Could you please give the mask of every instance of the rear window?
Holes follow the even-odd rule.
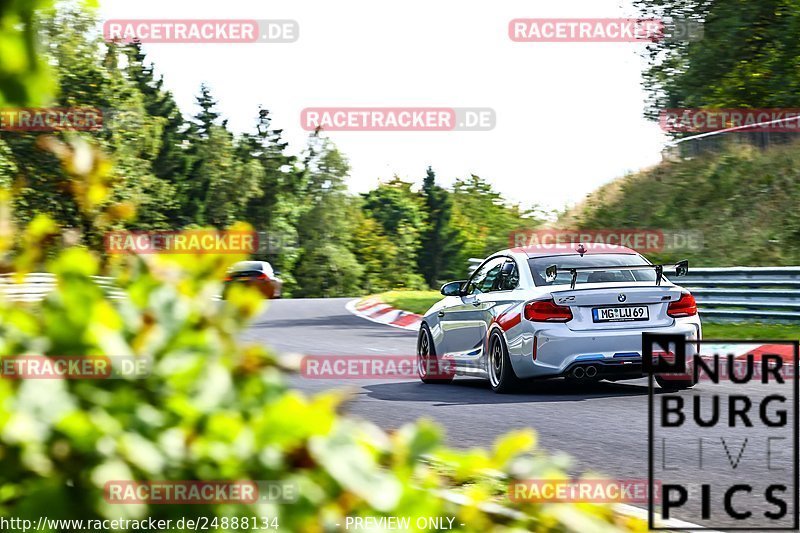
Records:
[[[637,254],[587,254],[582,257],[578,254],[568,255],[532,258],[528,261],[534,281],[537,286],[555,285],[570,285],[571,279],[570,268],[586,268],[597,267],[603,269],[612,267],[610,270],[599,270],[595,272],[578,272],[577,284],[586,283],[629,282],[655,282],[655,270],[648,269],[642,270],[632,270],[623,268],[615,269],[616,267],[648,265],[652,264],[643,257]],[[555,264],[558,268],[558,274],[555,281],[548,283],[545,278],[546,268]]]
[[[263,272],[255,270],[249,270],[241,271],[237,270],[230,273],[231,277],[239,279],[240,278],[246,278],[257,277],[263,274]]]
[[[247,261],[236,263],[231,269],[236,272],[251,271],[255,271],[262,272],[262,263],[257,261]]]

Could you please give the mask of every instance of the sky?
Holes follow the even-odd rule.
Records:
[[[601,184],[659,162],[665,138],[657,123],[643,119],[645,95],[641,87],[642,43],[514,43],[508,36],[508,22],[517,18],[601,18],[637,16],[629,0],[504,0],[496,3],[470,0],[406,0],[402,2],[355,0],[298,0],[278,3],[273,0],[100,0],[100,19],[292,19],[299,24],[299,39],[292,43],[215,44],[147,44],[143,47],[186,115],[196,113],[194,102],[202,82],[209,85],[230,128],[238,132],[253,131],[259,105],[270,110],[274,127],[282,128],[293,153],[301,151],[308,133],[301,127],[301,110],[312,107],[486,107],[496,111],[496,126],[490,131],[327,132],[352,165],[348,185],[353,192],[364,192],[395,175],[420,184],[428,166],[433,167],[442,186],[475,173],[488,181],[509,200],[524,205],[556,210],[579,202]]]

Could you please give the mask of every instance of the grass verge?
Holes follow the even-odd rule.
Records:
[[[800,340],[800,325],[784,324],[742,323],[711,323],[703,322],[703,337],[707,339],[744,339],[793,340]]]
[[[423,314],[435,303],[443,298],[440,292],[436,291],[400,290],[395,290],[376,295],[376,297],[385,303],[399,309],[419,314]]]

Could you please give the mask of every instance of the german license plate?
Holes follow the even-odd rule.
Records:
[[[593,308],[593,322],[615,322],[638,321],[644,321],[649,320],[649,310],[647,306],[628,306],[624,307],[609,307]]]

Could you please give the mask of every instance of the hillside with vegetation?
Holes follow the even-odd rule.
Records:
[[[588,196],[584,202],[566,212],[557,222],[558,227],[573,229],[629,228],[703,232],[703,246],[699,249],[661,254],[647,254],[662,262],[687,257],[694,265],[725,266],[800,265],[800,216],[797,209],[800,202],[800,139],[792,141],[793,134],[765,134],[759,148],[734,142],[730,137],[716,136],[714,141],[690,141],[697,151],[609,183]],[[718,0],[710,2],[691,0],[634,0],[641,11],[668,20],[690,20],[702,23],[702,38],[690,41],[667,39],[648,45],[643,55],[649,61],[642,78],[647,97],[644,115],[656,121],[663,109],[795,109],[800,107],[800,71],[796,68],[800,54],[795,30],[800,22],[800,0],[765,0],[757,2]],[[676,139],[687,133],[674,133]]]
[[[721,153],[708,154],[688,160],[667,161],[653,168],[615,180],[589,195],[586,201],[564,214],[558,221],[558,227],[587,229],[610,228],[643,228],[676,231],[700,231],[704,237],[701,249],[676,252],[696,265],[731,266],[800,265],[800,212],[800,143],[762,150],[747,146],[730,146]],[[673,254],[653,254],[654,259],[666,261],[678,259]]]

